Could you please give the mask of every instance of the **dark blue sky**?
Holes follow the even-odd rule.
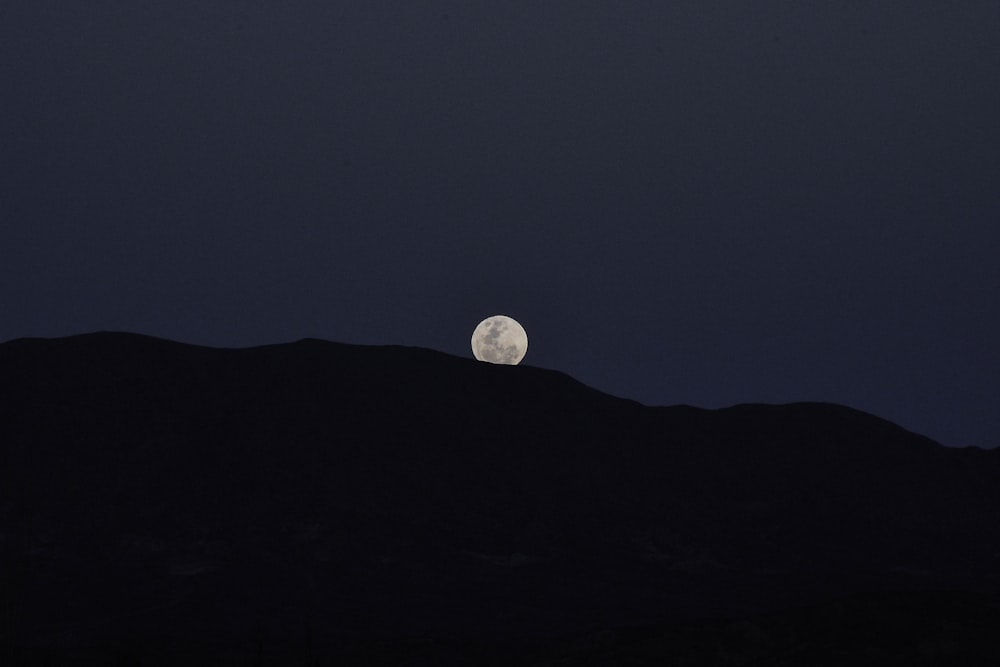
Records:
[[[867,410],[951,445],[1000,445],[1000,4],[994,0],[841,2],[542,2],[132,1],[4,0],[0,10],[0,340],[121,329],[217,346],[242,346],[316,337],[355,343],[418,345],[470,357],[469,336],[481,317],[502,312],[520,319],[531,338],[527,364],[558,369],[604,391],[650,403],[717,407],[744,402],[835,401]]]

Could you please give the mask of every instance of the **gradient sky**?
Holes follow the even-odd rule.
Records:
[[[416,345],[470,357],[470,333],[482,317],[503,312],[521,320],[531,338],[526,364],[558,369],[604,391],[649,403],[718,407],[747,402],[833,401],[860,408],[951,445],[1000,445],[1000,4],[994,0],[831,2],[728,1],[502,2],[183,0],[6,0],[0,4],[0,340],[120,329],[215,346],[245,346],[315,337],[354,343]]]

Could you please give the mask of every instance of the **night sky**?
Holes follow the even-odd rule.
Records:
[[[0,340],[119,329],[212,346],[251,346],[314,337],[352,343],[417,345],[471,358],[470,333],[482,317],[503,312],[520,320],[531,338],[525,364],[557,369],[603,391],[648,403],[718,407],[747,402],[834,401],[869,411],[950,445],[1000,445],[1000,4],[994,0],[839,2],[720,1],[502,2],[183,0],[5,0],[0,5]]]

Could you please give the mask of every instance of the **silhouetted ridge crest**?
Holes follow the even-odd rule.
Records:
[[[58,339],[21,339],[0,345],[0,556],[32,573],[17,599],[19,634],[39,643],[123,633],[246,640],[265,621],[277,636],[295,637],[306,614],[325,641],[354,641],[377,634],[404,635],[558,633],[710,615],[756,613],[863,590],[996,590],[1000,585],[1000,458],[995,451],[948,449],[872,415],[834,404],[742,405],[711,411],[687,406],[649,407],[600,393],[555,370],[490,365],[421,348],[349,345],[318,340],[236,349],[201,347],[130,334],[102,333]]]

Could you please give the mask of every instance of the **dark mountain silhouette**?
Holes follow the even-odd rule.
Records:
[[[0,345],[0,533],[4,664],[663,664],[799,664],[838,651],[853,664],[894,664],[891,659],[991,664],[998,654],[989,639],[1000,615],[1000,451],[948,448],[868,414],[833,404],[743,405],[716,411],[683,406],[652,408],[603,394],[557,372],[529,367],[494,366],[417,348],[352,346],[315,340],[240,350],[203,348],[129,334],[105,333],[58,339],[20,339]]]

